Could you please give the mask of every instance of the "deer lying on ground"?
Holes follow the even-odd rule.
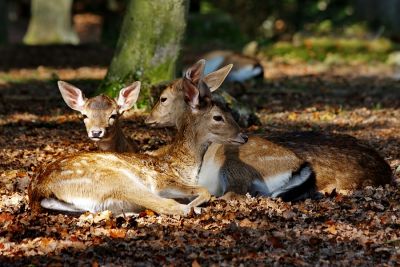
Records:
[[[58,85],[59,89],[66,104],[72,109],[80,112],[83,117],[84,124],[85,124],[88,136],[91,140],[95,141],[101,151],[120,152],[134,152],[138,151],[137,145],[123,134],[119,120],[122,114],[133,106],[138,95],[140,83],[136,82],[127,87],[120,90],[118,98],[113,99],[105,95],[100,95],[87,99],[80,89],[68,83],[59,80]]]
[[[218,51],[213,51],[206,54],[203,57],[206,61],[204,69],[204,74],[208,74],[215,71],[221,67],[229,64],[233,64],[233,68],[226,78],[227,81],[236,82],[243,82],[250,79],[264,79],[264,72],[263,67],[260,62],[257,58],[237,53],[227,50],[216,50]]]
[[[389,166],[376,151],[359,143],[355,138],[344,135],[327,135],[304,132],[306,133],[287,134],[271,138],[258,136],[250,136],[247,143],[238,147],[216,144],[212,144],[204,155],[203,162],[199,175],[198,184],[204,186],[214,195],[220,196],[229,191],[241,194],[249,192],[253,195],[280,196],[285,200],[294,200],[306,197],[313,194],[314,189],[324,192],[330,192],[335,188],[339,190],[346,190],[359,188],[366,185],[381,185],[390,183],[392,176]],[[179,80],[170,84],[161,94],[146,123],[157,126],[178,126],[177,121],[187,111],[182,90],[179,88]],[[211,92],[217,89],[229,72],[229,65],[203,77],[201,73],[204,68],[204,61],[199,61],[196,67],[199,74],[193,81],[202,91],[202,97],[209,98]]]
[[[137,212],[145,208],[153,210],[158,213],[187,215],[191,209],[209,200],[210,195],[206,188],[195,185],[204,154],[211,142],[240,145],[246,142],[247,137],[240,133],[238,126],[229,113],[225,112],[218,107],[208,102],[200,102],[199,91],[193,84],[191,79],[183,78],[178,85],[183,93],[184,101],[188,108],[183,116],[176,121],[179,126],[179,130],[174,141],[167,149],[155,156],[143,154],[101,152],[97,153],[91,152],[82,153],[55,161],[42,169],[31,182],[28,191],[31,210],[36,213],[43,208],[71,212],[89,211],[94,212],[109,210],[116,214],[131,212]],[[195,197],[187,206],[177,202],[171,198],[191,198]],[[139,86],[135,86],[133,90],[137,90],[130,101],[136,101]],[[120,104],[125,105],[128,100],[124,97]],[[193,73],[187,72],[186,77],[192,77]]]
[[[207,188],[212,195],[220,196],[230,191],[241,194],[249,192],[253,195],[280,196],[286,200],[293,200],[303,198],[314,193],[314,189],[312,185],[314,177],[312,170],[308,164],[291,151],[280,146],[267,141],[259,137],[254,136],[249,138],[249,142],[239,147],[224,145],[211,144],[204,156],[197,183]],[[181,78],[170,84],[161,94],[159,100],[153,108],[150,115],[146,120],[147,124],[158,126],[177,126],[179,131],[179,120],[187,111],[188,107],[185,103],[183,93],[180,87]],[[199,88],[201,98],[210,101],[210,92],[219,88],[231,69],[232,65],[226,66],[203,77],[205,61],[201,60],[187,70],[192,73],[191,81]],[[168,148],[164,146],[161,151]]]

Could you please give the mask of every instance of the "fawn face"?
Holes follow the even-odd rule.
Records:
[[[87,131],[88,136],[91,140],[96,141],[112,139],[115,135],[118,128],[118,119],[123,113],[125,111],[131,108],[137,100],[140,90],[140,81],[120,90],[118,98],[114,99],[104,95],[100,95],[89,99],[85,98],[81,90],[74,86],[63,81],[59,81],[58,86],[64,100],[68,106],[74,110],[78,111],[82,114],[84,123]]]
[[[241,133],[239,127],[229,112],[224,111],[219,107],[211,102],[209,86],[199,83],[201,84],[196,84],[196,79],[192,79],[193,72],[199,72],[192,67],[182,80],[181,89],[180,91],[183,96],[182,100],[178,101],[178,95],[175,96],[176,102],[181,102],[187,104],[182,108],[185,114],[191,112],[194,116],[189,117],[191,121],[187,122],[195,126],[196,130],[196,138],[202,143],[213,142],[211,143],[230,144],[243,144],[248,140],[247,136]],[[175,118],[178,122],[186,115],[182,115]],[[175,106],[173,109],[178,110]]]
[[[240,132],[240,128],[234,120],[230,113],[226,112],[219,107],[215,105],[213,105],[206,110],[202,116],[202,120],[198,124],[198,129],[200,129],[197,136],[200,140],[203,138],[208,141],[213,143],[226,144],[232,144],[237,145],[247,143],[248,137]]]
[[[176,125],[175,119],[181,116],[180,112],[185,109],[185,102],[181,100],[183,100],[183,92],[180,90],[178,88],[181,81],[178,80],[169,85],[164,89],[155,105],[152,109],[151,113],[147,119],[146,119],[145,123],[152,126],[163,127],[171,127]]]
[[[154,107],[153,107],[149,116],[145,122],[150,125],[158,127],[167,127],[176,125],[176,120],[182,116],[186,108],[186,103],[185,103],[187,96],[185,96],[184,89],[189,86],[193,86],[197,88],[199,92],[199,97],[198,104],[202,105],[206,102],[210,102],[212,92],[219,88],[229,73],[232,67],[232,64],[226,66],[203,77],[204,68],[205,64],[205,60],[200,60],[189,68],[185,73],[184,77],[173,82],[164,89]]]

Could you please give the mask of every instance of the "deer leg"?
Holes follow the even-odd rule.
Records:
[[[178,215],[182,215],[186,216],[190,213],[192,206],[181,204],[174,200],[173,199],[165,198],[159,195],[155,194],[151,192],[140,192],[140,198],[137,198],[138,192],[126,193],[126,197],[129,202],[137,204],[145,208],[150,209],[160,214]],[[199,208],[194,212],[200,213]]]
[[[211,196],[211,195],[206,188],[198,186],[193,186],[184,184],[176,183],[171,183],[173,184],[169,184],[167,188],[164,188],[158,192],[159,195],[164,197],[171,198],[189,198],[193,196],[197,196],[196,198],[191,201],[188,205],[188,206],[192,207],[196,207],[210,200]]]

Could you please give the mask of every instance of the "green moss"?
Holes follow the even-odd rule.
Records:
[[[136,0],[129,3],[122,27],[115,54],[105,79],[98,91],[113,96],[125,85],[138,80],[142,82],[141,91],[138,106],[142,106],[147,105],[152,101],[150,91],[151,85],[157,84],[163,81],[173,79],[175,72],[175,62],[178,56],[180,46],[180,42],[186,26],[185,13],[185,6],[186,2],[183,0],[156,0],[152,1],[142,0]]]

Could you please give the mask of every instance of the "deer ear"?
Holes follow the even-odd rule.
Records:
[[[210,73],[203,78],[203,80],[206,84],[211,92],[212,92],[218,89],[226,78],[233,66],[233,64],[230,64],[216,71]]]
[[[188,80],[191,81],[196,87],[199,83],[199,82],[203,76],[204,69],[205,65],[205,60],[203,59],[201,59],[193,65],[187,69],[184,75],[184,80]]]
[[[189,81],[184,81],[183,84],[184,99],[187,104],[193,109],[197,109],[199,105],[199,92],[198,88]]]
[[[118,98],[116,100],[119,107],[119,112],[121,113],[133,107],[137,100],[140,92],[140,88],[141,84],[138,80],[130,85],[120,90]]]
[[[58,87],[65,102],[70,108],[77,111],[82,112],[87,99],[84,96],[81,90],[74,86],[66,82],[62,81],[58,81]]]

